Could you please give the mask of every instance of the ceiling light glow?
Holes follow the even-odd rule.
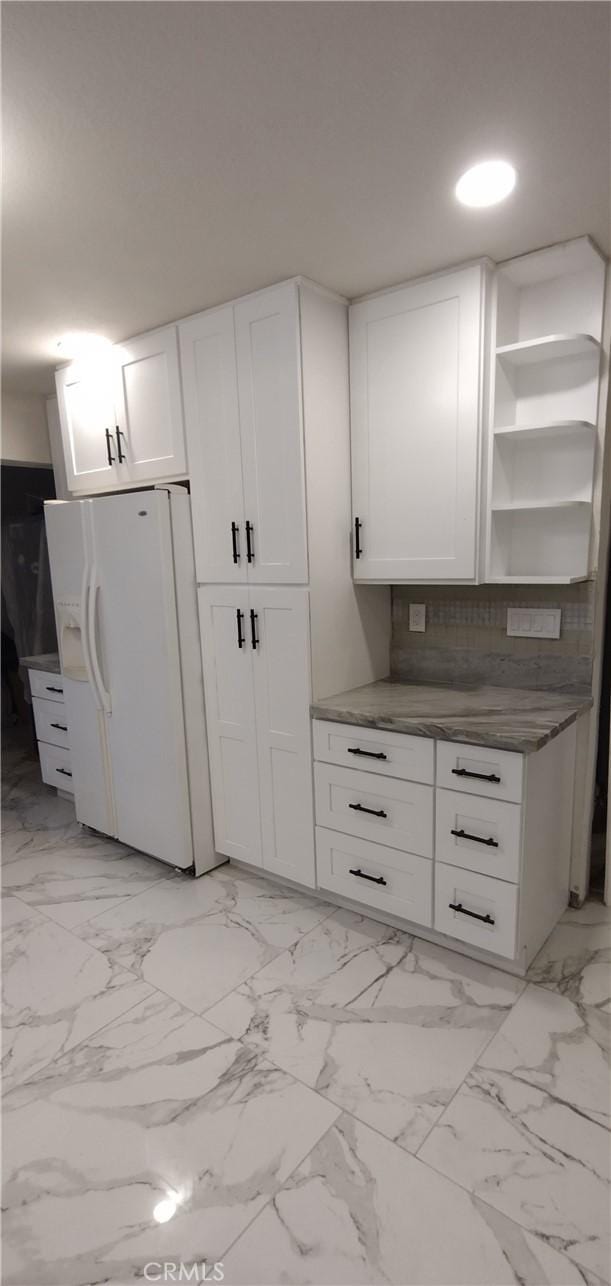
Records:
[[[56,341],[56,352],[60,359],[73,360],[81,360],[99,356],[111,347],[111,341],[103,336],[92,332],[79,332],[75,331],[66,334]]]
[[[459,179],[455,188],[455,196],[460,203],[472,208],[483,208],[494,205],[508,197],[515,187],[517,177],[516,170],[509,162],[497,159],[482,162],[468,169]]]
[[[153,1210],[153,1216],[156,1222],[161,1224],[169,1221],[175,1215],[178,1204],[176,1197],[170,1195],[156,1204]]]

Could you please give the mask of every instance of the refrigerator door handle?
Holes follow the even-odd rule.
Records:
[[[90,572],[89,565],[84,565],[81,590],[81,641],[88,681],[93,693],[95,704],[98,709],[102,709],[102,703],[98,690],[92,664],[91,653],[89,644],[88,607],[90,592]]]
[[[97,651],[96,626],[96,616],[97,596],[100,588],[97,579],[95,565],[91,570],[89,586],[87,609],[87,642],[90,655],[92,668],[95,679],[95,689],[99,699],[100,706],[107,714],[111,714],[111,696],[104,684],[99,657]]]

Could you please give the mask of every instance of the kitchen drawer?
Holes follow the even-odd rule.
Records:
[[[320,825],[354,835],[425,857],[433,857],[433,787],[387,778],[367,772],[316,762],[315,768],[316,821]]]
[[[41,698],[33,698],[33,706],[37,738],[39,742],[44,742],[67,748],[69,747],[68,729],[65,714],[65,709],[58,709],[58,702]]]
[[[30,687],[32,696],[63,703],[64,699],[64,682],[62,676],[47,672],[35,670],[29,670]]]
[[[438,862],[435,862],[435,909],[434,926],[437,931],[513,960],[515,953],[518,901],[518,886]]]
[[[430,784],[434,783],[434,742],[430,739],[382,730],[314,719],[313,724],[314,759],[407,780]]]
[[[520,873],[522,810],[520,805],[494,799],[487,799],[450,790],[436,789],[436,802],[435,856],[438,861],[449,863],[483,874],[515,883],[519,883]]]
[[[521,802],[523,791],[523,773],[524,757],[518,753],[439,740],[437,744],[437,786],[477,795],[515,802]]]
[[[321,827],[316,827],[317,878],[318,886],[425,926],[431,927],[432,915],[432,861]]]
[[[43,781],[50,785],[67,792],[73,793],[74,789],[72,783],[71,760],[69,750],[45,743],[39,742],[38,747]]]

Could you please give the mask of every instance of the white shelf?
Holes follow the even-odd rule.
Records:
[[[582,433],[589,434],[595,431],[595,425],[589,421],[581,420],[559,420],[554,422],[546,423],[518,424],[501,426],[494,430],[494,438],[499,438],[520,440],[527,439],[532,440],[568,436]]]
[[[491,506],[493,512],[511,512],[516,513],[521,512],[544,511],[591,507],[591,501],[575,499],[576,500],[558,500],[526,502],[511,502],[504,504],[495,504]]]
[[[520,366],[577,356],[599,353],[600,345],[594,336],[584,333],[548,335],[533,339],[499,347],[496,351],[497,357],[516,366]]]
[[[525,584],[573,584],[592,579],[590,576],[584,574],[580,576],[547,575],[543,576],[532,575],[522,576],[505,576],[491,577],[487,579],[486,583],[491,584],[514,584],[518,585]]]

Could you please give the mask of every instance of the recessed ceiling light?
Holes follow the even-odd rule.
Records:
[[[474,208],[485,208],[506,199],[514,189],[517,177],[516,170],[509,162],[502,160],[490,160],[478,164],[467,170],[458,181],[455,188],[455,195],[462,204]]]
[[[161,1223],[168,1222],[175,1214],[177,1210],[177,1201],[173,1196],[169,1196],[156,1204],[153,1210],[153,1216],[156,1222]]]
[[[56,341],[56,351],[60,359],[84,359],[99,355],[111,346],[111,341],[103,336],[92,332],[69,332]]]

